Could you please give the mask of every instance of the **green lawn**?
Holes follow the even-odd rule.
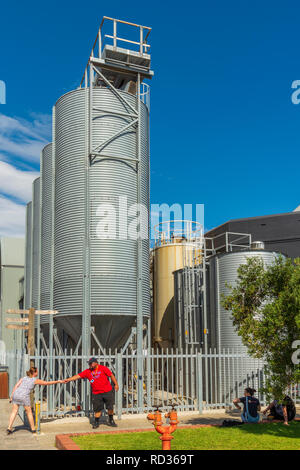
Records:
[[[288,427],[280,423],[260,424],[246,424],[242,426],[233,428],[227,428],[215,427],[191,429],[179,429],[173,433],[174,437],[171,443],[171,450],[300,450],[300,422],[292,422]],[[74,437],[73,440],[83,450],[161,450],[161,444],[158,433],[154,430],[153,431],[136,433],[132,432],[117,434],[98,434]]]

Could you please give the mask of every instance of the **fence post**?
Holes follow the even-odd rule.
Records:
[[[201,353],[197,353],[197,394],[198,408],[199,414],[203,414],[203,386],[202,367],[202,355]]]
[[[146,359],[146,371],[147,369],[146,376],[146,386],[147,402],[147,406],[149,411],[151,407],[151,383],[152,381],[152,385],[154,381],[154,377],[153,376],[151,381],[151,364],[150,352],[150,348],[149,348]],[[172,368],[173,366],[173,361],[172,363]]]
[[[263,369],[264,368],[260,369],[260,388],[264,388],[264,371]],[[260,400],[265,406],[265,396],[264,391],[260,391],[261,397],[260,395]]]
[[[123,381],[122,360],[122,353],[117,353],[116,356],[116,373],[117,377],[116,377],[119,387],[119,391],[117,392],[116,409],[118,419],[121,419],[122,415],[122,411],[123,387]]]
[[[35,309],[30,307],[29,312],[29,321],[28,326],[29,324],[28,331],[28,344],[27,342],[28,349],[28,353],[31,357],[35,355]],[[30,367],[34,367],[35,366],[33,358],[30,361]]]

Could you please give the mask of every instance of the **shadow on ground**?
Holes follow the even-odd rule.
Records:
[[[300,438],[300,421],[293,421],[289,423],[289,426],[287,426],[282,423],[273,423],[251,424],[246,424],[239,427],[240,430],[246,433],[255,435],[259,436],[260,435],[266,435],[278,437],[283,437],[296,439]]]
[[[29,434],[31,434],[31,432],[30,427],[27,426],[23,424],[24,425],[21,425],[13,426],[13,430],[12,434],[13,434],[19,431],[28,431]]]
[[[264,421],[263,423],[259,423],[245,424],[238,426],[238,429],[246,433],[256,435],[258,436],[263,435],[300,439],[300,419],[298,416],[295,420],[289,423],[289,426],[284,425],[283,422],[272,422]],[[196,425],[204,424],[221,425],[224,420],[217,417],[213,418],[211,417],[207,418],[199,416],[199,418],[188,420],[181,424]],[[234,411],[230,411],[226,413],[226,419],[233,420],[241,422],[240,415]],[[215,429],[224,429],[224,427],[220,427]]]

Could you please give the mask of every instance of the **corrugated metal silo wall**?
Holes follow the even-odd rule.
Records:
[[[52,208],[53,200],[53,169],[52,144],[50,143],[43,148],[41,156],[41,257],[41,269],[40,276],[41,280],[40,289],[40,308],[44,310],[48,310],[52,308],[51,303],[51,284],[52,262],[52,230],[53,212]],[[48,323],[49,317],[48,315],[41,315],[41,323]]]
[[[32,220],[33,220],[32,235],[32,300],[32,308],[38,309],[40,305],[40,177],[35,179],[33,183]]]
[[[119,330],[120,336],[132,323],[136,315],[137,305],[137,241],[130,239],[119,239],[118,215],[119,207],[119,197],[126,197],[128,208],[137,203],[137,176],[135,163],[111,158],[94,160],[88,170],[89,202],[86,188],[87,160],[87,123],[88,89],[79,89],[68,93],[59,99],[56,105],[55,118],[55,216],[54,241],[55,245],[54,266],[54,308],[64,315],[81,316],[85,309],[84,300],[84,287],[85,263],[89,263],[88,275],[90,282],[89,300],[91,314],[95,316],[115,317],[114,327]],[[112,111],[124,113],[124,104],[109,90],[105,88],[94,89],[95,107],[108,111],[99,117],[99,112],[94,111],[93,122],[94,148],[123,128],[130,122],[129,118],[108,114]],[[142,115],[141,170],[142,188],[141,201],[149,210],[149,155],[148,110],[143,103],[141,109]],[[129,129],[109,143],[104,150],[106,156],[136,158],[137,150],[136,133],[134,129]],[[99,239],[99,229],[101,204],[108,204],[117,216],[116,239]],[[144,240],[142,253],[143,315],[150,316],[149,281],[149,240]],[[121,91],[131,105],[135,106],[135,96]],[[89,261],[85,257],[87,241],[89,242],[90,254]],[[85,217],[88,217],[89,238],[85,232]]]
[[[234,329],[231,317],[231,312],[225,310],[221,304],[222,295],[229,295],[230,289],[224,284],[227,283],[234,287],[238,276],[237,271],[239,266],[246,263],[248,258],[261,257],[266,267],[272,264],[279,253],[257,250],[226,253],[212,257],[209,264],[210,280],[210,300],[209,323],[211,327],[209,346],[218,350],[221,354],[226,353],[241,353],[245,355],[244,359],[240,359],[233,357],[228,357],[219,363],[216,369],[217,375],[215,379],[218,384],[221,395],[221,402],[230,403],[239,389],[240,394],[246,386],[251,386],[258,390],[260,386],[260,382],[261,378],[258,370],[262,368],[262,362],[256,359],[247,356],[247,348],[243,344],[241,338]]]
[[[272,264],[279,253],[273,252],[253,250],[254,251],[244,251],[228,253],[213,257],[210,262],[210,266],[214,274],[214,285],[212,286],[211,293],[214,297],[212,304],[216,310],[210,313],[216,318],[215,325],[217,332],[217,344],[214,346],[220,349],[225,348],[241,348],[241,350],[246,351],[246,347],[242,343],[241,338],[234,329],[232,324],[231,313],[225,310],[221,303],[221,295],[229,295],[230,291],[226,286],[225,283],[235,286],[238,274],[237,273],[238,267],[243,264],[246,264],[247,258],[261,257],[266,266]]]
[[[26,237],[25,258],[24,281],[24,308],[27,309],[31,307],[31,287],[32,265],[32,202],[29,202],[26,207],[26,233],[25,237]]]

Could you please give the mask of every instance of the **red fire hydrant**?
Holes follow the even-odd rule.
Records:
[[[176,430],[178,422],[177,417],[177,413],[173,405],[171,412],[165,414],[165,418],[170,418],[170,424],[166,426],[163,426],[161,413],[157,407],[156,411],[152,414],[148,414],[147,419],[153,421],[153,425],[158,433],[161,434],[160,439],[162,442],[162,450],[171,450],[171,440],[175,437],[171,434]]]

